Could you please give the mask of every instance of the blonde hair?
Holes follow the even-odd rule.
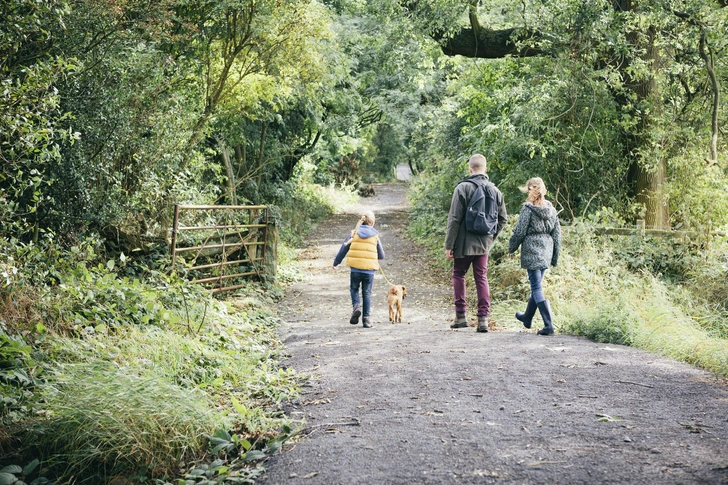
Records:
[[[486,158],[481,154],[476,154],[471,156],[468,162],[470,169],[475,173],[486,173]]]
[[[519,188],[522,192],[527,193],[527,197],[526,201],[536,206],[545,206],[545,196],[547,192],[545,185],[542,179],[538,177],[535,177],[528,180],[525,186]]]
[[[350,244],[356,234],[360,226],[363,224],[370,226],[373,226],[375,222],[375,214],[371,211],[364,211],[361,215],[355,227],[351,233],[351,238],[346,244]]]

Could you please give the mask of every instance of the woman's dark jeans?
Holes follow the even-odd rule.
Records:
[[[545,298],[542,287],[542,280],[547,269],[543,269],[541,270],[527,270],[530,284],[531,292],[531,296],[536,304],[540,303],[545,300]]]
[[[352,272],[350,274],[350,286],[351,298],[353,307],[360,306],[359,289],[361,285],[363,302],[362,309],[362,315],[369,318],[370,314],[371,297],[374,279],[374,273]]]

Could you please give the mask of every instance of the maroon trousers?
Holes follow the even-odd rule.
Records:
[[[466,313],[466,292],[465,275],[472,264],[473,274],[476,286],[478,301],[477,316],[488,316],[490,305],[490,295],[489,286],[487,278],[487,272],[488,255],[470,256],[454,259],[454,263],[452,275],[455,309],[457,313]]]

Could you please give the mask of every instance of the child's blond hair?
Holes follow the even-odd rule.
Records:
[[[362,212],[358,221],[355,227],[351,233],[351,238],[346,244],[351,244],[352,239],[356,234],[360,226],[363,224],[370,226],[373,226],[375,222],[375,215],[371,210]]]

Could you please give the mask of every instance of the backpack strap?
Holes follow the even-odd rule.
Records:
[[[467,182],[471,183],[476,186],[476,191],[478,187],[483,187],[484,189],[488,187],[488,184],[493,184],[486,180],[485,182],[481,183],[471,179],[466,179],[460,182],[461,183]]]
[[[484,183],[480,183],[474,180],[470,179],[465,179],[460,182],[460,183],[467,182],[471,183],[477,186],[483,186],[488,184],[488,180]]]

